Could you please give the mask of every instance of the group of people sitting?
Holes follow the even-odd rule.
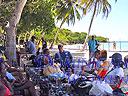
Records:
[[[102,86],[102,83],[100,84],[99,82],[99,86],[101,86],[103,87],[102,92],[104,89],[104,93],[106,90],[110,89],[111,91],[112,92],[116,90],[122,90],[119,88],[123,87],[120,85],[122,85],[124,76],[124,63],[122,57],[123,56],[119,53],[114,53],[111,57],[110,55],[111,60],[109,62],[107,59],[107,52],[108,51],[104,50],[99,51],[99,50],[95,52],[95,56],[93,62],[89,61],[89,64],[81,66],[81,71],[77,73],[74,72],[74,70],[76,70],[71,67],[68,72],[69,72],[68,79],[69,79],[69,83],[71,83],[71,84],[75,82],[76,84],[76,81],[80,78],[84,78],[86,80],[90,80],[92,82],[96,81],[100,82],[105,82],[105,83],[107,87],[106,88]],[[104,95],[99,92],[99,93],[94,92],[93,94],[93,91],[91,95],[96,95],[100,96]],[[110,96],[110,94],[107,94],[107,96],[109,95]],[[120,95],[118,96],[123,96],[121,95]],[[108,89],[107,88],[108,86]]]
[[[36,56],[33,61],[35,67],[43,67],[47,65],[52,65],[50,66],[54,65],[54,63],[58,64],[62,69],[66,70],[71,67],[71,63],[73,58],[72,57],[71,53],[69,51],[65,51],[63,48],[63,45],[61,44],[58,45],[58,50],[60,50],[56,53],[55,53],[54,57],[51,57],[50,52],[48,48],[43,49],[43,52],[37,55]]]
[[[26,52],[29,52],[27,53],[32,54],[32,57],[31,55],[30,60],[32,60],[32,62],[36,68],[37,65],[38,67],[41,66],[46,65],[48,64],[53,65],[53,63],[59,63],[61,64],[61,68],[62,67],[68,68],[69,67],[71,62],[72,62],[72,56],[70,52],[69,51],[65,51],[63,48],[63,45],[61,44],[58,45],[58,50],[60,51],[56,53],[54,57],[54,61],[53,61],[51,56],[50,55],[49,49],[47,47],[47,43],[42,36],[42,39],[41,37],[42,48],[38,47],[40,48],[36,48],[35,40],[36,38],[37,37],[33,36],[32,35],[31,40],[25,42],[25,46]]]
[[[124,68],[123,70],[124,64],[123,59],[121,54],[119,53],[115,53],[110,57],[112,61],[108,61],[107,58],[107,51],[105,50],[99,50],[95,51],[94,57],[91,57],[94,59],[90,59],[87,65],[82,65],[81,68],[80,72],[76,73],[74,68],[72,65],[73,58],[70,52],[69,51],[65,51],[62,44],[60,44],[58,45],[58,49],[59,51],[52,57],[51,57],[49,49],[48,50],[47,45],[43,38],[42,37],[43,45],[42,52],[38,51],[36,51],[35,45],[34,43],[35,37],[32,37],[31,40],[28,45],[29,45],[30,49],[26,50],[29,51],[34,55],[34,58],[32,58],[32,62],[35,67],[39,67],[46,68],[49,66],[58,66],[56,67],[61,69],[60,70],[54,72],[59,72],[63,73],[66,78],[68,79],[68,83],[73,83],[79,78],[84,78],[92,81],[97,80],[99,80],[104,81],[110,85],[113,90],[120,88],[121,82],[122,84],[122,79],[124,76]],[[7,63],[2,56],[3,54],[0,52],[0,94],[1,94],[0,96],[11,96],[14,94],[14,90],[22,90],[26,89],[30,91],[31,96],[36,96],[35,88],[32,82],[23,76],[22,72],[23,71],[17,68],[11,66],[13,65],[7,64]],[[95,77],[90,77],[90,74],[94,76]]]
[[[77,75],[74,71],[75,69],[73,68],[72,63],[71,64],[73,58],[70,52],[63,49],[63,45],[61,44],[59,44],[58,47],[59,51],[55,54],[53,58],[50,55],[49,49],[45,48],[44,50],[43,48],[43,53],[36,56],[34,60],[35,63],[33,64],[37,67],[41,67],[48,66],[46,65],[53,66],[56,62],[60,68],[62,72],[68,76],[68,81],[70,82],[74,81],[80,77],[85,76],[87,80],[89,77],[90,79],[89,75],[91,74],[95,75],[95,79],[93,78],[94,81],[96,78],[101,80],[106,82],[107,83],[111,86],[113,90],[120,87],[122,80],[123,76],[124,78],[124,73],[123,69],[124,63],[122,57],[123,56],[119,53],[116,53],[111,56],[111,61],[108,61],[107,58],[107,51],[105,50],[98,50],[96,51],[94,56],[91,62],[89,59],[89,63],[86,65],[81,66],[81,71]],[[88,70],[89,69],[91,70]]]
[[[26,90],[31,94],[28,95],[35,96],[36,96],[35,85],[29,80],[24,76],[23,72],[24,71],[19,68],[16,68],[14,67],[10,64],[8,64],[6,59],[5,58],[4,54],[1,51],[0,53],[0,96],[13,96],[13,95],[15,96],[16,94],[19,95],[23,95],[25,89]]]

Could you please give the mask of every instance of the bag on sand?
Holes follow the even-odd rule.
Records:
[[[107,95],[111,96],[113,91],[112,88],[108,85],[110,84],[108,84],[103,81],[96,80],[95,82],[94,80],[92,84],[93,86],[89,92],[89,95],[102,96]]]
[[[74,89],[75,93],[79,95],[80,96],[89,96],[89,92],[92,87],[91,81],[90,80],[86,80],[81,78],[78,78],[72,85],[72,86]]]
[[[56,73],[62,72],[58,66],[53,66],[55,65],[51,66],[46,66],[43,71],[43,74],[47,76],[51,74]]]

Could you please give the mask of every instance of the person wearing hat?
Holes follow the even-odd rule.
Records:
[[[123,63],[122,59],[122,55],[119,53],[115,53],[109,58],[112,58],[111,63],[113,64],[113,68],[110,70],[105,78],[105,82],[109,83],[113,89],[119,88],[121,84],[122,80],[124,76],[124,72],[123,68],[122,68],[124,63]]]
[[[89,58],[90,60],[93,56],[94,58],[94,54],[97,50],[98,48],[98,44],[99,45],[97,40],[96,40],[94,35],[93,34],[91,38],[88,42],[89,50]]]
[[[63,48],[63,46],[64,45],[60,44],[58,46],[59,53],[58,51],[55,55],[55,59],[54,57],[55,61],[55,63],[60,63],[61,64],[61,68],[64,68],[65,70],[69,68],[70,67],[71,67],[70,63],[72,62],[72,56],[70,52],[69,51],[65,51]]]

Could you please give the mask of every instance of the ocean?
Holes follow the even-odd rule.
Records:
[[[112,42],[100,43],[100,48],[103,49],[110,51],[117,51],[124,52],[128,52],[128,41],[110,41]]]

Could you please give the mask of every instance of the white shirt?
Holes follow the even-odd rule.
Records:
[[[124,76],[124,72],[123,68],[119,67],[117,67],[109,73],[108,74],[105,78],[105,82],[109,83],[110,84],[114,84],[117,83],[113,81],[115,81],[115,77],[118,76],[122,79]]]
[[[124,77],[124,72],[123,68],[119,67],[116,68],[107,75],[119,76],[120,78]]]
[[[79,78],[78,77],[76,74],[72,74],[69,78],[69,82],[73,81]]]

